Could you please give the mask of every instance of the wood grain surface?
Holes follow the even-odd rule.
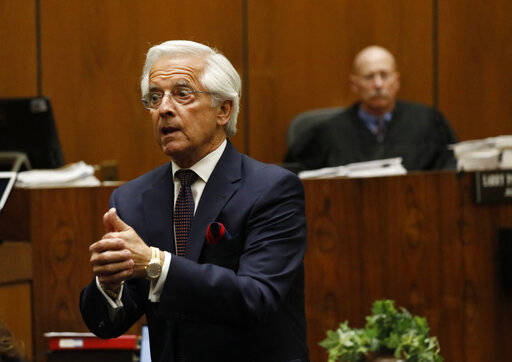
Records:
[[[36,20],[35,1],[31,0],[16,1],[14,0],[4,0],[0,2],[0,19],[2,19],[2,24],[0,27],[0,57],[1,61],[0,72],[0,97],[5,98],[28,96],[36,96],[38,92],[37,87],[37,63]]]
[[[503,285],[498,270],[497,240],[499,228],[512,228],[512,205],[481,206],[473,204],[471,175],[458,176],[454,173],[423,173],[404,176],[363,179],[305,180],[308,227],[308,249],[305,261],[306,271],[306,303],[311,361],[324,361],[328,357],[324,349],[318,346],[318,342],[325,338],[327,329],[334,329],[346,319],[355,327],[362,327],[375,299],[389,298],[412,312],[426,317],[431,327],[431,333],[439,338],[443,356],[446,361],[506,361],[512,357],[507,341],[511,336],[509,325],[511,318],[509,288]]]
[[[102,187],[23,189],[15,189],[0,217],[0,239],[15,241],[17,235],[22,236],[24,241],[29,241],[32,249],[32,265],[33,269],[32,290],[32,308],[34,355],[34,361],[45,361],[48,345],[43,333],[68,331],[81,332],[89,331],[82,320],[78,307],[78,299],[81,289],[92,280],[88,248],[91,243],[98,240],[104,234],[102,216],[108,210],[108,199],[114,187],[106,186]],[[19,210],[26,210],[30,216],[19,219]],[[140,324],[131,329],[132,333],[140,333]],[[24,229],[25,233],[19,233],[16,229]],[[16,254],[10,256],[15,258],[20,257]]]
[[[41,23],[43,82],[43,93],[53,101],[55,117],[59,130],[65,157],[68,162],[83,160],[93,164],[108,160],[117,160],[120,179],[129,180],[169,160],[156,144],[149,114],[140,101],[140,80],[146,52],[150,46],[172,39],[186,39],[205,43],[219,49],[227,56],[239,72],[243,72],[242,57],[241,0],[232,0],[181,2],[151,0],[147,1],[99,0],[71,0],[63,2],[58,0],[41,1]],[[239,124],[239,133],[232,141],[243,150],[244,125],[242,119]]]

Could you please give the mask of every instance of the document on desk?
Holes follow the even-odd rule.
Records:
[[[75,187],[82,186],[98,186],[100,183],[98,179],[94,176],[94,167],[81,161],[76,163],[70,164],[58,169],[51,169],[31,170],[18,173],[17,178],[16,186],[25,187],[29,187],[54,186],[58,187],[71,186]]]
[[[503,169],[510,169],[512,166],[512,135],[501,135],[501,136],[465,141],[450,145],[449,148],[453,150],[455,156],[457,161],[457,169],[467,171],[479,171]]]
[[[402,175],[407,173],[406,169],[403,167],[401,156],[396,158],[382,159],[363,162],[353,163],[342,166],[325,168],[314,170],[303,171],[298,174],[301,179],[318,179],[340,177],[349,177],[353,178],[362,177],[371,177],[397,175]]]
[[[347,169],[347,177],[357,178],[358,177],[376,177],[380,176],[403,175],[407,173],[406,169],[402,166],[402,160],[401,156],[396,158],[393,158],[369,161],[365,162],[353,163],[345,166]]]
[[[335,177],[346,176],[347,172],[346,168],[343,166],[336,167],[330,167],[313,170],[308,170],[299,172],[298,176],[302,179],[325,178],[331,178]]]

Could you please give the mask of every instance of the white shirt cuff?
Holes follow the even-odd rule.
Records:
[[[161,275],[156,282],[151,282],[150,287],[148,299],[152,302],[159,302],[160,298],[170,266],[171,260],[171,254],[168,252],[164,252],[164,263],[162,269]]]
[[[116,300],[114,300],[107,294],[105,292],[101,286],[99,282],[98,277],[96,277],[96,285],[99,290],[103,295],[105,297],[109,304],[113,309],[117,309],[118,308],[123,307],[123,303],[121,301],[122,294],[124,287],[124,282],[121,286],[121,288]]]

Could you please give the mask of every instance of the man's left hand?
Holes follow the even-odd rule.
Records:
[[[142,278],[146,276],[145,269],[151,258],[151,249],[138,235],[133,228],[122,221],[117,214],[115,208],[112,208],[104,215],[103,220],[106,233],[103,237],[103,239],[116,239],[124,241],[125,249],[131,253],[131,258],[134,263],[134,269],[132,277],[138,278]]]

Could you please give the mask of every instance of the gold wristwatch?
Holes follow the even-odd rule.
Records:
[[[151,247],[152,255],[148,265],[146,267],[146,277],[151,280],[155,280],[159,278],[161,274],[162,270],[162,267],[160,263],[160,249],[159,249],[155,247]]]

